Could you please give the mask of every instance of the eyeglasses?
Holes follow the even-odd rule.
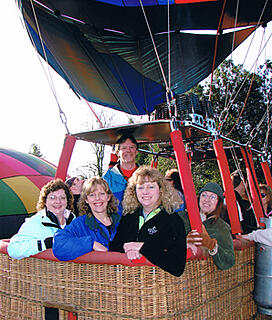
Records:
[[[54,195],[50,195],[48,196],[49,200],[54,201],[58,200],[62,202],[67,200],[66,196],[62,196],[58,197]]]
[[[261,197],[264,198],[268,195],[265,193],[261,193]]]
[[[203,192],[203,193],[200,194],[200,197],[206,200],[208,199],[213,202],[217,201],[218,200],[218,196],[216,195],[210,195],[210,196],[207,194]]]

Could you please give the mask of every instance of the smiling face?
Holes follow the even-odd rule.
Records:
[[[122,167],[122,164],[131,164],[135,165],[136,163],[137,147],[130,139],[126,139],[123,143],[121,143],[119,147],[118,154],[120,161]]]
[[[51,192],[47,195],[45,204],[48,210],[55,214],[57,216],[63,216],[64,214],[64,212],[67,206],[67,198],[64,189],[61,189]]]
[[[93,215],[98,216],[108,215],[107,214],[107,207],[109,200],[110,202],[111,195],[108,194],[105,190],[101,184],[97,184],[94,190],[93,190],[87,195],[86,202],[90,207]]]
[[[150,212],[158,207],[160,203],[160,190],[159,186],[157,182],[152,182],[146,177],[143,184],[136,184],[136,193],[138,200],[143,207],[145,213],[150,213]]]
[[[216,209],[218,201],[218,197],[215,193],[208,191],[203,191],[200,195],[199,202],[200,212],[206,215],[212,213]]]

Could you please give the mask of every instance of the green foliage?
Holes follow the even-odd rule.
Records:
[[[29,154],[42,158],[43,157],[43,153],[42,155],[40,148],[37,144],[33,143],[33,145],[32,143],[29,151]]]

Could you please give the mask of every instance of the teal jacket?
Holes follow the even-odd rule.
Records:
[[[235,263],[235,256],[234,252],[233,243],[230,226],[224,221],[220,218],[216,221],[212,218],[211,218],[204,221],[203,223],[208,233],[211,238],[215,238],[217,240],[218,248],[218,252],[212,257],[214,262],[218,269],[225,270],[231,268]],[[191,226],[189,220],[188,213],[184,211],[178,213],[184,222],[186,233],[187,235],[191,230]]]

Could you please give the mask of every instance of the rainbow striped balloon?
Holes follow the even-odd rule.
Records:
[[[9,149],[0,148],[0,216],[28,214],[35,213],[36,211],[36,205],[41,187],[54,178],[56,170],[56,167],[48,162],[38,157]]]

